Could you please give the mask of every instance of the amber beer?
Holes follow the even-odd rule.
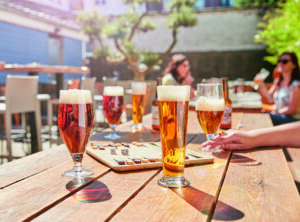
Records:
[[[201,96],[197,99],[196,103],[196,107],[197,117],[202,129],[206,135],[216,134],[218,130],[222,120],[224,114],[225,106],[224,99],[220,98],[213,98]]]
[[[226,78],[222,78],[223,89],[224,95],[225,105],[225,109],[223,118],[221,122],[220,128],[222,129],[226,129],[227,130],[231,128],[232,124],[232,102],[229,97],[228,83],[228,79]]]
[[[94,120],[92,104],[91,97],[86,96],[91,93],[86,90],[78,91],[80,90],[62,90],[60,96],[60,100],[58,116],[58,126],[62,137],[68,149],[71,154],[83,154],[90,134],[94,124]]]
[[[163,169],[164,177],[157,182],[161,185],[169,187],[180,187],[188,185],[190,183],[183,177],[184,169],[184,162],[185,158],[186,142],[187,128],[189,104],[190,88],[189,86],[157,86],[158,100],[158,106],[160,125],[160,131],[162,151],[162,157]]]
[[[142,121],[144,113],[144,96],[146,93],[146,83],[142,82],[133,82],[131,86],[132,86],[132,117],[136,128],[141,128],[142,126]]]
[[[104,113],[108,122],[108,124],[113,125],[118,124],[123,111],[124,95],[124,91],[123,87],[115,86],[106,86],[105,88],[104,86],[103,99],[103,107]]]

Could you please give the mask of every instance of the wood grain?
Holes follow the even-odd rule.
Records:
[[[117,211],[122,208],[126,200],[130,200],[132,195],[134,195],[139,192],[147,182],[161,170],[146,170],[133,172],[124,174],[112,172],[99,179],[99,183],[105,184],[112,196],[112,199],[102,203],[93,204],[93,210],[90,209],[91,205],[84,205],[78,201],[74,201],[74,197],[71,197],[64,201],[36,219],[37,221],[46,219],[59,218],[64,221],[68,219],[72,214],[72,221],[85,217],[90,218],[96,218],[100,221],[111,217]],[[120,141],[155,141],[159,140],[159,133],[142,132],[140,133],[130,133],[132,123],[128,122],[119,126],[119,132],[122,137]],[[191,126],[190,134],[188,138],[188,141],[192,140],[195,136],[196,131],[200,130],[196,126],[197,122],[191,120]],[[147,115],[144,119],[144,124],[148,130],[151,123],[151,115]],[[101,138],[101,134],[91,138],[94,140]],[[134,185],[130,184],[126,181],[131,181]],[[99,211],[104,213],[99,214]]]
[[[246,221],[299,221],[300,215],[300,202],[295,185],[283,154],[281,148],[268,149],[268,150],[263,149],[240,152],[234,152],[232,157],[218,201],[213,221],[231,220]],[[248,114],[244,114],[243,121],[244,129],[246,130],[271,126],[271,122],[268,115],[264,114],[258,115]],[[226,208],[221,207],[220,201],[238,210],[240,214],[235,214]]]
[[[0,168],[0,188],[2,189],[5,187],[24,179],[37,174],[55,166],[68,158],[69,158],[69,154],[67,150],[64,146],[61,146],[45,151],[34,154],[24,158],[20,159],[4,164]]]
[[[291,159],[290,162],[288,159],[288,164],[294,179],[298,187],[298,191],[300,192],[300,148],[288,148],[287,150],[289,155]]]
[[[70,178],[60,176],[63,171],[71,169],[73,164],[71,160],[67,160],[43,172],[14,184],[4,189],[0,190],[0,202],[4,203],[0,209],[0,215],[1,221],[19,221],[27,219],[33,215],[52,205],[70,195],[70,191],[66,190],[66,185],[70,180]],[[83,160],[83,167],[94,172],[93,176],[98,177],[108,171],[109,169],[88,156]]]
[[[150,170],[148,171],[136,171],[129,173],[117,173],[112,171],[99,179],[94,184],[94,188],[98,186],[99,189],[93,194],[100,196],[93,203],[89,202],[88,193],[86,196],[86,201],[80,202],[83,190],[75,194],[37,218],[33,221],[73,221],[71,222],[80,221],[103,221],[116,211],[117,209],[138,192],[145,183],[153,177],[158,170]]]
[[[90,73],[90,69],[86,67],[82,67],[62,66],[58,66],[38,65],[29,65],[31,64],[25,65],[21,65],[7,64],[3,67],[0,67],[0,72],[11,72],[26,73],[33,72],[38,73],[42,73],[59,74],[57,73],[66,74],[88,74]]]

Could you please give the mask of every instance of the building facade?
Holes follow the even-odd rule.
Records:
[[[45,1],[30,0],[26,1],[19,1],[11,0],[9,1],[0,1],[0,60],[8,64],[23,64],[36,63],[52,65],[81,66],[82,61],[85,56],[86,47],[88,39],[80,31],[80,26],[75,22],[75,17],[70,8],[69,1],[62,0],[60,1],[49,0]],[[40,82],[44,83],[55,80],[55,76],[51,74],[40,74],[39,78]],[[0,85],[5,82],[7,73],[0,73]],[[80,78],[79,75],[65,75],[65,79]]]

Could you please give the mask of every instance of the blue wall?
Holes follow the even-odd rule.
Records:
[[[0,61],[3,61],[7,63],[26,64],[36,62],[43,64],[48,64],[48,34],[39,31],[1,22],[0,23]],[[0,83],[3,84],[6,79],[6,74],[0,73]],[[40,76],[40,81],[45,81],[47,76],[44,75]]]
[[[81,41],[72,39],[70,38],[65,38],[63,39],[64,55],[64,65],[71,66],[81,66],[82,64],[82,48]],[[81,78],[82,75],[74,74],[67,74],[69,75],[64,75],[64,79],[67,80],[72,79],[76,79]]]
[[[49,64],[48,51],[48,42],[49,40],[48,33],[35,30],[29,28],[21,27],[16,25],[0,22],[0,60],[10,64],[26,64],[34,62],[37,62],[41,64]],[[68,38],[63,38],[64,54],[64,65],[75,66],[81,66],[82,62],[82,56],[81,41]],[[46,74],[39,74],[39,80],[41,83],[45,83],[54,78]],[[0,84],[4,84],[6,80],[7,73],[0,73]],[[65,79],[80,78],[82,75],[71,75],[67,74],[69,75],[65,75]],[[18,73],[19,76],[22,73]],[[24,72],[23,75],[27,75]]]

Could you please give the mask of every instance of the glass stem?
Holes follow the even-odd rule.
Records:
[[[208,134],[206,135],[208,140],[213,140],[215,137],[215,135],[213,134]]]
[[[116,124],[110,124],[110,128],[111,128],[113,133],[117,132],[116,131]]]
[[[83,154],[75,153],[76,154],[72,154],[72,158],[74,163],[74,168],[81,168],[82,166],[82,162]]]

